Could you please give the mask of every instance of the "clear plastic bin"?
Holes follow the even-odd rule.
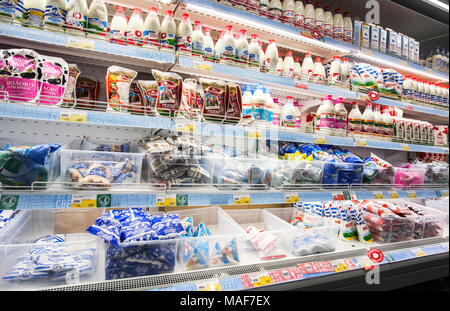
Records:
[[[372,235],[375,241],[381,243],[392,243],[397,242],[408,241],[413,239],[414,228],[415,224],[415,217],[402,217],[395,215],[386,215],[384,218],[366,211],[364,211],[364,217]]]
[[[419,186],[423,185],[425,180],[425,176],[426,170],[417,168],[402,168],[396,167],[395,172],[394,183],[397,188],[405,188]]]
[[[93,282],[100,282],[105,280],[104,259],[104,244],[102,240],[86,232],[91,223],[103,212],[99,210],[55,211],[20,211],[0,233],[0,290],[33,290],[51,287]],[[51,234],[56,234],[64,238],[66,242],[46,244],[33,243],[38,239]],[[58,264],[48,265],[48,256],[53,254],[66,255],[65,265]]]
[[[392,168],[382,168],[378,167],[374,172],[372,169],[368,169],[365,165],[364,170],[364,174],[363,183],[366,184],[387,185],[393,185],[394,183],[395,172],[395,168],[391,167]]]
[[[442,212],[446,217],[446,224],[448,227],[449,223],[449,201],[447,197],[446,199],[440,200],[426,200],[425,203],[427,207],[430,207],[436,210],[438,210]]]
[[[128,184],[136,184],[141,182],[141,178],[142,162],[144,157],[144,153],[138,153],[137,147],[133,143],[129,153],[119,152],[88,151],[68,149],[61,149],[60,154],[61,182],[73,183],[80,188],[105,187],[107,188],[113,185]]]

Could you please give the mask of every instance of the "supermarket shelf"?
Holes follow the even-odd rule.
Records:
[[[77,127],[76,136],[84,135],[81,131],[81,125],[108,127],[112,126],[126,130],[134,129],[140,133],[152,130],[166,130],[174,132],[186,132],[204,137],[208,136],[242,138],[252,138],[307,143],[328,144],[347,147],[362,147],[417,152],[428,152],[444,154],[449,154],[449,148],[423,145],[408,144],[359,138],[355,139],[351,137],[328,136],[304,133],[296,131],[254,127],[207,122],[193,122],[186,119],[176,119],[135,115],[125,113],[92,111],[69,109],[64,108],[0,102],[0,118],[7,120],[31,120],[38,123],[43,121],[48,128],[49,122],[55,125],[54,132],[50,131],[46,136],[50,139],[53,134],[55,140],[59,141],[64,133],[71,133],[71,127]],[[3,137],[9,133],[20,132],[25,136],[31,133],[18,131],[17,124],[3,121],[2,127]],[[85,135],[92,135],[91,129],[87,127]],[[70,113],[70,120],[76,121],[65,121]]]
[[[148,184],[128,185],[124,184],[108,190],[101,189],[83,190],[74,188],[54,187],[50,186],[47,190],[40,190],[37,186],[35,190],[23,189],[0,189],[0,209],[30,210],[49,209],[92,208],[169,207],[191,207],[220,205],[221,206],[243,206],[254,205],[287,204],[297,202],[310,202],[376,199],[439,198],[449,196],[448,186],[428,188],[422,187],[406,190],[402,190],[381,185],[370,185],[365,188],[333,185],[322,187],[316,185],[311,187],[306,186],[284,190],[253,190],[257,188],[261,189],[261,185],[256,185],[252,188],[244,186],[237,188],[226,188],[222,190],[216,187],[210,186],[187,187],[176,190],[168,190]]]
[[[2,43],[17,46],[38,50],[48,51],[58,53],[64,53],[64,55],[71,55],[84,58],[93,64],[97,64],[101,61],[109,64],[116,63],[126,65],[132,65],[145,71],[147,71],[152,68],[159,68],[162,70],[168,70],[171,65],[175,63],[175,54],[163,52],[155,50],[125,46],[110,43],[105,41],[87,38],[83,36],[75,36],[62,33],[47,31],[24,27],[17,25],[0,22],[0,38]]]
[[[379,264],[380,272],[380,285],[369,285],[365,280],[367,272],[360,263],[359,259],[367,258],[367,253],[371,246],[367,245],[353,250],[300,257],[295,259],[271,261],[263,263],[176,273],[119,280],[45,288],[50,291],[71,291],[94,290],[98,291],[111,290],[119,291],[128,290],[196,291],[207,288],[222,291],[261,290],[332,290],[348,288],[371,289],[391,289],[448,276],[448,237],[442,237],[391,244],[381,248],[386,258]],[[300,273],[299,264],[322,262],[330,264],[334,271],[322,273],[310,274]],[[346,265],[344,260],[351,260],[355,266],[351,267]],[[279,276],[288,271],[289,278]],[[392,279],[398,281],[393,284]],[[409,276],[405,281],[404,276]],[[414,272],[414,278],[410,275]]]

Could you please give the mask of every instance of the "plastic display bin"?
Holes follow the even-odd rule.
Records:
[[[104,241],[95,236],[85,232],[89,226],[103,210],[79,210],[70,212],[70,221],[67,221],[67,211],[60,210],[56,211],[20,211],[0,233],[0,290],[33,290],[56,286],[61,286],[81,283],[98,282],[104,281],[105,277],[104,262]],[[90,270],[86,271],[81,270],[72,266],[65,268],[54,266],[50,273],[47,267],[39,264],[45,263],[45,257],[40,258],[40,250],[48,250],[49,244],[38,244],[34,243],[37,239],[52,234],[64,235],[65,242],[59,243],[52,243],[53,249],[61,248],[67,253],[71,255],[71,259],[80,260],[90,258]],[[21,261],[25,259],[34,261],[28,270],[23,271],[22,279],[6,279],[10,271]],[[77,257],[77,251],[91,249],[93,251],[86,257]],[[89,267],[79,264],[80,269]]]
[[[446,216],[445,221],[445,222],[448,227],[449,223],[449,202],[448,198],[444,200],[426,200],[425,202],[426,206],[440,211]]]
[[[381,217],[366,211],[363,211],[366,222],[372,234],[375,241],[381,243],[392,243],[397,242],[408,241],[413,239],[414,228],[415,224],[415,217],[402,217],[394,215],[387,217]]]
[[[371,170],[369,171],[365,166],[364,169],[364,174],[363,183],[366,184],[387,185],[393,185],[394,183],[395,172],[395,168],[391,167],[392,168],[378,168],[376,173],[373,176]]]
[[[425,180],[425,175],[426,171],[425,169],[413,168],[395,168],[395,172],[394,183],[397,188],[405,188],[423,185]]]

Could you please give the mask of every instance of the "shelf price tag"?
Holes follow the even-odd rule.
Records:
[[[384,199],[384,196],[382,192],[380,191],[374,191],[373,194],[374,199]]]
[[[97,195],[95,194],[74,194],[73,196],[72,194],[71,208],[96,208],[97,206]]]
[[[410,151],[411,150],[409,145],[405,144],[401,144],[401,147],[403,151]]]
[[[343,191],[333,191],[331,192],[333,200],[334,201],[343,201],[347,200],[345,195]]]
[[[213,70],[212,64],[210,63],[208,63],[194,62],[193,67],[194,69],[207,71],[212,72]]]
[[[325,137],[317,137],[313,139],[314,143],[315,144],[327,144],[327,141]]]
[[[194,133],[196,131],[196,127],[195,124],[181,123],[177,123],[176,126],[176,130],[177,132]]]
[[[423,257],[428,255],[420,248],[412,248],[411,250],[416,256],[417,257]]]
[[[254,129],[255,130],[248,130],[246,133],[246,137],[249,138],[262,138],[263,136],[262,132],[258,130]]]
[[[335,260],[330,262],[335,272],[339,272],[348,271],[350,269],[347,264],[346,264],[344,260],[340,259],[341,260]]]
[[[270,276],[268,272],[262,272],[264,273],[259,273],[254,275],[250,275],[249,280],[250,278],[250,281],[254,287],[258,287],[268,285],[273,283],[273,281]]]
[[[389,198],[392,199],[398,199],[399,197],[398,192],[394,191],[388,191]]]
[[[74,37],[70,37],[68,40],[67,45],[69,47],[79,48],[82,49],[89,50],[93,51],[95,46],[95,41],[91,40],[88,40],[84,38],[83,39]]]
[[[251,204],[251,199],[249,194],[236,194],[238,195],[234,195],[234,204],[237,205],[244,205]]]
[[[164,207],[165,205],[165,196],[163,195],[157,195],[156,198],[156,207]]]
[[[177,203],[177,195],[175,194],[170,194],[165,197],[165,206],[168,207],[175,207]]]
[[[413,190],[407,190],[408,199],[409,198],[417,198],[417,195],[415,191]]]
[[[207,281],[197,283],[197,290],[200,291],[222,291],[222,289],[218,280],[219,279],[216,279]]]
[[[409,67],[409,63],[406,61],[401,61],[400,65],[407,67]]]
[[[290,193],[285,193],[285,202],[288,203],[298,203],[299,201],[299,196],[298,194]]]
[[[87,112],[85,111],[69,109],[61,109],[60,116],[60,121],[71,122],[86,123],[87,121]]]
[[[367,141],[364,139],[356,139],[355,137],[355,145],[361,147],[368,147]]]

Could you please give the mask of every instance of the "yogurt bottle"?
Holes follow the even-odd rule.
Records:
[[[93,38],[97,38],[101,39],[106,40],[108,28],[108,13],[105,4],[103,0],[94,0],[91,4],[88,11],[87,18],[87,36]]]
[[[302,75],[303,75],[302,79],[304,80],[311,81],[311,83],[314,79],[314,63],[312,59],[311,53],[306,53],[303,61],[302,68]]]
[[[142,46],[143,40],[144,25],[144,21],[142,15],[142,10],[137,8],[135,8],[128,22],[126,34],[127,42],[127,44],[131,45],[135,45]]]
[[[86,0],[70,0],[68,3],[68,11],[66,17],[66,33],[79,34],[83,32],[86,27],[87,23],[87,19],[88,9],[87,5]]]
[[[375,105],[373,110],[374,120],[375,132],[373,133],[374,135],[375,136],[379,138],[384,139],[385,135],[384,124],[383,119],[379,105]]]
[[[414,102],[418,102],[419,100],[419,96],[417,80],[416,78],[411,78],[412,83],[413,99]]]
[[[266,54],[267,48],[263,49],[261,40],[260,42],[259,40],[258,43],[260,47],[260,71],[263,72],[267,72],[265,59],[266,59]]]
[[[144,23],[143,41],[144,43],[143,47],[148,48],[159,48],[159,38],[161,30],[161,26],[160,21],[158,15],[158,10],[156,7],[152,7],[145,20]]]
[[[281,18],[282,14],[282,5],[280,0],[271,0],[269,4],[269,10],[268,8],[269,18],[276,20],[278,20]]]
[[[287,77],[294,78],[293,73],[294,75],[295,64],[294,59],[292,55],[292,51],[287,51],[283,63],[282,75]]]
[[[180,55],[192,55],[192,38],[193,32],[189,14],[185,13],[183,14],[182,15],[182,19],[178,26],[177,33],[177,49]]]
[[[418,101],[421,103],[425,102],[424,101],[424,87],[423,80],[419,79],[418,81],[417,79],[418,93]]]
[[[267,71],[272,73],[276,73],[277,69],[278,59],[278,49],[277,47],[274,39],[269,39],[269,44],[266,50],[265,57],[265,66]]]
[[[287,100],[282,110],[282,126],[289,128],[296,128],[296,120],[300,114],[298,107],[295,107],[294,104],[293,97],[289,96],[287,96]]]
[[[326,76],[325,69],[322,63],[322,62],[321,58],[317,57],[316,56],[313,68],[314,81],[317,83],[323,83],[324,80]]]
[[[431,98],[430,83],[428,81],[424,81],[424,101],[426,104],[430,104],[431,100]]]
[[[359,109],[359,105],[357,101],[353,103],[353,107],[352,109],[348,115],[348,123],[347,127],[348,127],[349,134],[353,136],[357,136],[362,134],[362,127],[363,117]]]
[[[226,26],[226,31],[222,40],[222,44],[223,46],[221,50],[221,61],[219,62],[226,64],[234,64],[236,60],[236,44],[233,33],[233,28],[230,24]]]
[[[316,113],[316,120],[317,118],[316,127],[316,133],[320,133],[331,134],[333,133],[336,115],[336,113],[332,99],[332,95],[329,95],[323,100],[321,105]]]
[[[306,0],[306,4],[304,8],[304,27],[307,29],[313,30],[315,27],[315,9],[312,3],[312,0]]]
[[[47,0],[44,17],[45,29],[63,32],[65,28],[66,16],[68,7],[67,6],[67,0]],[[0,6],[1,8],[1,3]]]
[[[256,70],[260,70],[260,56],[261,58],[260,51],[260,47],[258,43],[258,35],[256,34],[252,34],[251,37],[251,41],[248,49],[249,55],[249,65],[250,69]]]
[[[295,1],[293,0],[284,0],[283,2],[283,6],[282,19],[284,22],[291,23],[295,23],[296,19],[295,6]]]
[[[329,73],[329,85],[336,85],[340,84],[340,79],[342,71],[341,66],[341,61],[339,56],[335,56],[334,55],[333,60],[330,66]]]
[[[338,9],[335,9],[334,19],[333,26],[333,33],[335,38],[340,39],[344,39],[344,20],[341,9],[340,8],[336,8]]]
[[[318,31],[323,32],[324,26],[324,11],[322,7],[322,3],[321,2],[317,2],[316,4],[315,13],[315,26]]]
[[[348,113],[344,106],[342,97],[339,97],[335,102],[335,116],[334,123],[335,135],[340,136],[346,136],[347,134]]]
[[[299,57],[295,57],[294,60],[294,79],[300,79],[302,75],[302,70],[300,62],[300,58]]]
[[[344,12],[343,18],[344,26],[344,31],[343,38],[344,36],[344,41],[351,42],[353,41],[353,22],[352,20],[349,12]]]
[[[324,9],[324,35],[330,37],[334,36],[333,35],[334,19],[330,6],[325,6]]]
[[[246,34],[246,30],[241,28],[240,32],[240,36],[237,42],[237,45],[236,50],[238,62],[242,67],[247,68],[249,65],[249,46]]]
[[[27,19],[24,23],[26,26],[34,28],[38,28],[40,29],[44,27],[44,20],[47,1],[30,0],[28,3],[28,10]],[[73,0],[70,1],[73,2]]]
[[[299,27],[303,27],[304,23],[304,5],[302,1],[295,1],[295,25]]]
[[[268,108],[271,112],[272,116],[272,126],[277,128],[281,126],[282,111],[280,105],[279,106],[279,101],[277,98],[273,98],[272,105],[268,106]]]
[[[176,48],[177,41],[176,39],[177,29],[173,16],[173,11],[169,10],[165,12],[165,17],[162,22],[161,25],[161,31],[159,40],[161,49],[164,50],[171,52],[174,52]]]
[[[215,57],[215,48],[213,40],[211,36],[210,29],[209,27],[204,27],[205,33],[203,37],[203,56],[205,60],[210,61],[214,61]]]
[[[376,133],[375,121],[375,117],[374,113],[372,109],[372,105],[369,101],[368,103],[367,101],[365,110],[362,116],[362,133],[363,135],[374,136]]]
[[[204,42],[204,38],[201,21],[195,21],[194,24],[195,24],[194,29],[192,35],[192,56],[196,57],[203,58],[203,50],[204,52],[203,46]]]
[[[120,6],[116,6],[116,12],[112,19],[111,23],[110,32],[110,42],[122,45],[126,44],[125,43],[125,35],[127,28],[127,20],[125,14],[124,15],[125,10],[124,8]]]

